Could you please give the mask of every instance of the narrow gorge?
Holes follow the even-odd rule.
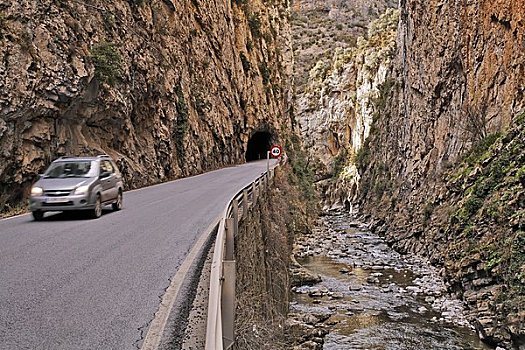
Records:
[[[372,238],[380,237],[398,253],[430,262],[451,295],[463,303],[466,320],[474,327],[476,335],[491,349],[525,350],[525,2],[504,0],[441,1],[437,0],[120,0],[21,0],[0,2],[0,217],[24,213],[31,185],[52,160],[64,155],[107,154],[116,160],[128,190],[181,178],[266,157],[266,151],[273,143],[283,145],[286,163],[275,194],[285,193],[287,202],[276,209],[287,210],[280,229],[296,235],[311,235],[312,203],[319,201],[319,212],[344,211],[366,224]],[[281,251],[289,253],[293,237],[284,237]],[[246,332],[250,333],[249,320],[242,320]],[[271,300],[282,309],[285,301]],[[271,323],[282,332],[280,320]]]
[[[467,305],[469,320],[486,343],[508,349],[522,349],[525,345],[525,265],[524,244],[525,211],[523,130],[524,126],[524,22],[525,8],[523,2],[483,1],[462,2],[416,1],[400,1],[398,9],[388,11],[369,26],[365,39],[358,39],[354,48],[334,49],[328,59],[321,59],[311,69],[305,93],[298,100],[297,109],[301,111],[303,134],[317,169],[317,187],[322,189],[324,209],[343,208],[358,211],[399,253],[423,255],[439,268],[450,290]],[[343,2],[333,2],[332,7],[346,8]]]

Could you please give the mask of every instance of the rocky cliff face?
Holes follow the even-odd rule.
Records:
[[[395,51],[395,39],[398,20],[398,12],[386,9],[396,6],[397,2],[380,0],[348,1],[321,1],[309,0],[295,2],[293,7],[292,26],[294,40],[296,97],[295,111],[301,126],[301,130],[309,158],[308,162],[315,170],[318,188],[324,195],[324,208],[331,208],[350,203],[356,193],[359,175],[352,159],[370,132],[370,125],[380,103],[380,89],[392,68],[391,60]]]
[[[62,155],[108,153],[116,159],[129,188],[172,179],[227,165],[243,162],[248,141],[254,132],[263,130],[272,134],[276,141],[284,130],[290,130],[291,122],[287,113],[292,58],[287,0],[265,3],[261,1],[189,1],[153,0],[107,2],[47,0],[36,1],[5,1],[0,6],[0,154],[0,211],[23,198],[35,176],[55,158]]]
[[[444,275],[454,289],[471,308],[471,320],[477,325],[478,333],[490,343],[521,349],[525,344],[525,320],[523,236],[525,226],[523,168],[524,161],[523,134],[523,117],[518,117],[524,106],[523,90],[525,77],[524,26],[525,7],[523,2],[485,1],[453,2],[402,0],[397,55],[391,88],[384,92],[387,102],[375,122],[366,147],[358,153],[359,169],[362,177],[360,199],[365,211],[377,219],[377,227],[383,231],[394,246],[403,251],[427,255],[437,264],[444,267]]]
[[[523,235],[525,223],[523,170],[524,158],[523,136],[524,82],[524,25],[525,7],[523,2],[483,1],[460,2],[401,0],[395,54],[389,54],[391,45],[374,45],[373,35],[368,36],[369,43],[361,53],[346,60],[335,70],[338,60],[348,49],[340,50],[332,61],[322,60],[310,70],[309,82],[304,94],[297,99],[303,129],[319,179],[333,177],[320,185],[324,193],[326,207],[340,206],[346,203],[358,204],[375,219],[376,226],[398,250],[424,255],[443,268],[443,276],[471,309],[470,319],[476,326],[481,337],[490,343],[517,348],[525,346],[525,320]],[[378,57],[379,63],[368,69],[370,57]]]
[[[302,132],[319,180],[317,184],[324,196],[324,208],[331,208],[350,204],[357,193],[359,176],[353,159],[370,133],[370,127],[382,104],[382,89],[390,83],[386,79],[391,73],[396,44],[395,39],[398,20],[398,11],[391,9],[370,24],[366,39],[360,37],[355,48],[335,50],[334,56],[328,65],[321,60],[310,71],[309,84],[304,93],[298,96],[297,103]]]

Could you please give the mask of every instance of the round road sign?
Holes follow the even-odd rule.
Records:
[[[282,151],[281,147],[278,145],[273,145],[271,148],[270,152],[272,156],[272,157],[277,158],[281,155]]]

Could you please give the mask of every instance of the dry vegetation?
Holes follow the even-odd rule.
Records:
[[[7,204],[4,206],[3,210],[0,210],[0,219],[1,219],[18,215],[24,214],[28,212],[27,205],[26,207],[25,203],[22,203],[16,206],[11,206]]]
[[[342,0],[334,0],[319,2],[311,0],[307,1],[296,2],[291,18],[295,59],[294,73],[297,91],[301,92],[307,82],[309,70],[321,59],[331,60],[336,48],[346,48],[355,47],[359,36],[366,37],[368,25],[370,21],[377,18],[388,8],[397,7],[397,1],[387,0],[354,1]]]
[[[266,200],[260,201],[256,209],[251,212],[250,226],[244,223],[240,228],[236,243],[237,278],[236,339],[235,349],[242,350],[284,350],[289,348],[284,332],[284,326],[288,311],[290,281],[289,274],[290,259],[292,250],[293,237],[297,229],[306,227],[305,217],[299,207],[304,207],[302,196],[296,187],[292,187],[289,182],[292,171],[290,166],[284,166],[277,169],[273,184],[268,192]]]

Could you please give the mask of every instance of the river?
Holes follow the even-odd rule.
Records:
[[[332,212],[322,216],[312,233],[302,236],[297,240],[294,254],[298,262],[312,273],[321,277],[322,281],[313,285],[296,286],[292,289],[291,314],[299,315],[313,327],[323,329],[323,336],[311,337],[296,349],[351,350],[364,349],[385,350],[418,350],[429,349],[458,350],[462,349],[483,350],[492,348],[481,342],[467,321],[462,303],[449,294],[438,270],[419,257],[400,255],[388,246],[383,239],[368,230],[367,225],[356,221],[348,212]]]

